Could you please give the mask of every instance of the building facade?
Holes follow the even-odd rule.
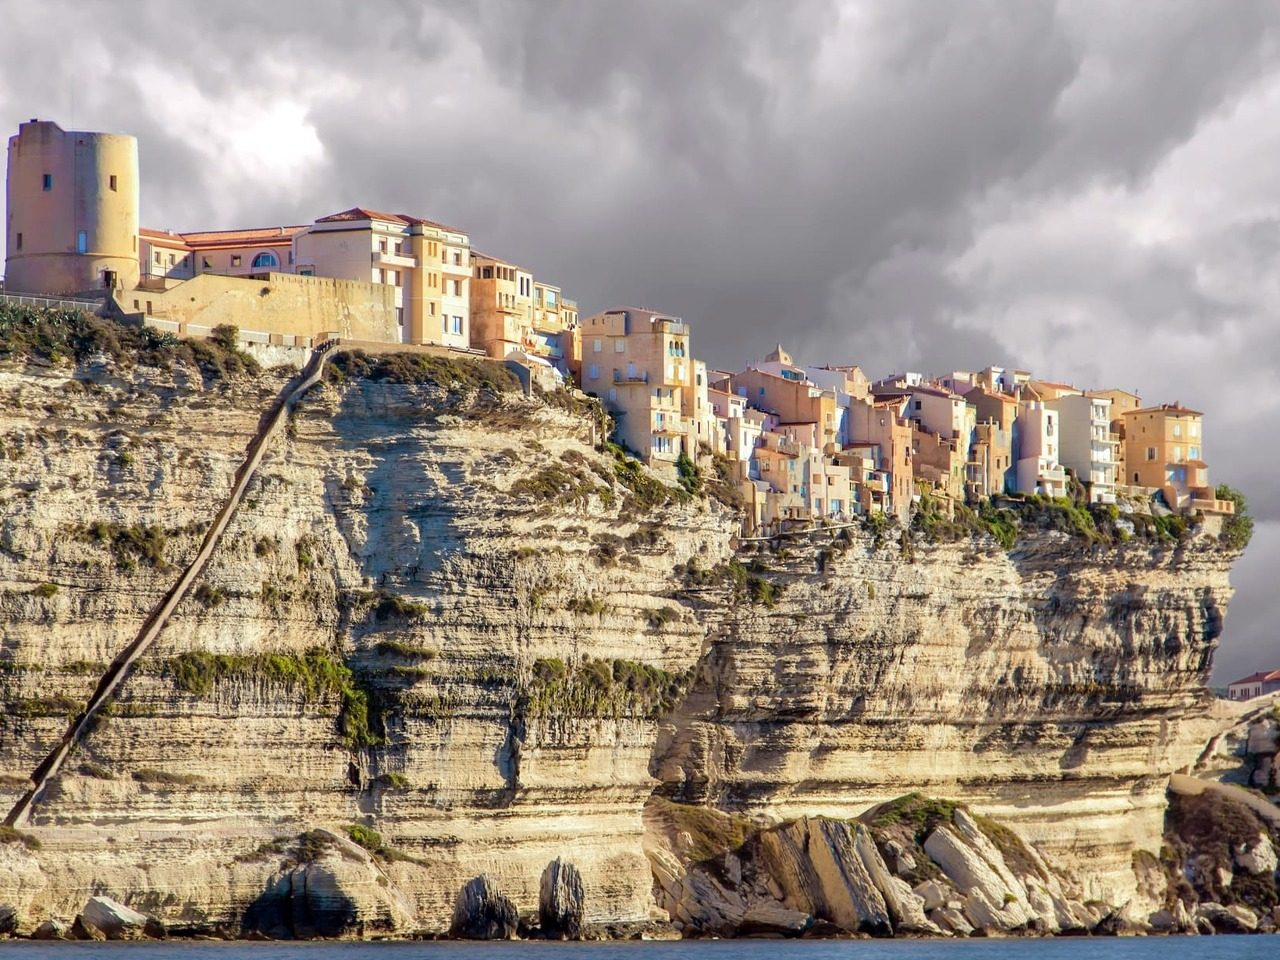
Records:
[[[22,124],[8,142],[5,289],[16,292],[55,295],[85,294],[134,288],[139,280],[139,206],[137,141],[130,135],[64,130],[53,121],[32,120]]]

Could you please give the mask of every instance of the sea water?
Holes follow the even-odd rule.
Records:
[[[429,957],[444,960],[701,960],[963,960],[1276,960],[1280,957],[1280,937],[1261,935],[1253,936],[1033,939],[774,941],[748,940],[590,943],[576,944],[552,942],[488,943],[432,942],[333,943],[229,942],[52,943],[17,941],[0,941],[0,960],[208,960],[415,960]]]

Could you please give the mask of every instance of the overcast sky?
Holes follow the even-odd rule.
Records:
[[[1204,410],[1211,477],[1244,488],[1261,526],[1233,577],[1237,587],[1214,679],[1280,666],[1280,497],[1274,479],[1280,400],[1280,5],[1270,2],[945,2],[914,0],[883,2],[458,2],[86,3],[0,0],[0,130],[33,116],[58,120],[64,127],[132,133],[140,138],[144,225],[182,230],[301,223],[353,205],[408,212],[463,227],[477,248],[522,263],[590,310],[624,302],[674,312],[693,323],[695,352],[714,365],[735,368],[782,340],[801,362],[856,362],[872,373],[1014,365],[1085,386],[1118,386]]]

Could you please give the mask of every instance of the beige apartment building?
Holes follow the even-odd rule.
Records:
[[[294,273],[294,241],[297,236],[309,228],[305,224],[240,230],[186,232],[162,231],[145,228],[139,230],[139,258],[140,282],[145,288],[162,290],[205,273],[264,280],[270,272]]]
[[[1116,481],[1122,487],[1130,482],[1126,468],[1127,459],[1125,413],[1142,408],[1141,398],[1138,394],[1114,388],[1103,390],[1086,391],[1086,396],[1099,398],[1110,401],[1111,420],[1109,426],[1109,431],[1117,441],[1115,451]]]
[[[471,341],[473,347],[484,350],[491,357],[503,359],[516,350],[548,359],[568,369],[576,358],[578,314],[576,304],[563,298],[560,288],[536,281],[530,271],[511,263],[473,251],[470,296]]]
[[[403,343],[432,343],[461,348],[470,347],[470,293],[471,261],[469,236],[455,228],[410,215],[381,212],[357,207],[321,218],[294,238],[295,273],[349,279],[385,285],[393,289],[394,307]]]
[[[601,398],[617,420],[619,440],[652,467],[672,467],[682,452],[695,459],[698,454],[698,410],[714,414],[707,399],[705,371],[700,385],[696,381],[698,369],[690,354],[689,326],[679,318],[639,308],[614,308],[588,318],[581,324],[581,358],[582,390]]]
[[[83,294],[132,289],[139,279],[138,229],[139,225],[138,152],[136,139],[128,135],[64,130],[56,123],[34,119],[22,124],[8,142],[5,288],[12,292],[58,295]]]

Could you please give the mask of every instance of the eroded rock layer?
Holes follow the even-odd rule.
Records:
[[[1225,611],[1231,555],[1205,537],[1184,546],[1093,548],[1057,533],[1024,538],[1009,555],[988,540],[909,547],[860,529],[731,564],[734,518],[716,502],[663,489],[595,448],[592,421],[569,402],[520,397],[501,382],[451,381],[445,370],[430,383],[338,376],[308,397],[264,465],[196,592],[36,809],[25,835],[0,844],[0,903],[14,904],[23,924],[73,916],[99,892],[170,924],[241,929],[266,905],[288,902],[301,878],[327,877],[319,925],[335,911],[363,930],[448,929],[460,889],[483,874],[524,914],[538,911],[540,877],[556,857],[580,873],[588,925],[633,924],[668,916],[654,896],[642,808],[654,791],[768,820],[800,815],[844,818],[913,790],[957,799],[1000,817],[1080,874],[1083,896],[1123,897],[1133,887],[1132,850],[1159,848],[1165,774],[1195,758],[1204,674]],[[102,364],[0,369],[0,702],[0,800],[8,804],[187,557],[222,498],[259,417],[289,373],[209,383],[187,367],[164,371]],[[373,859],[365,865],[314,832],[355,840]]]

